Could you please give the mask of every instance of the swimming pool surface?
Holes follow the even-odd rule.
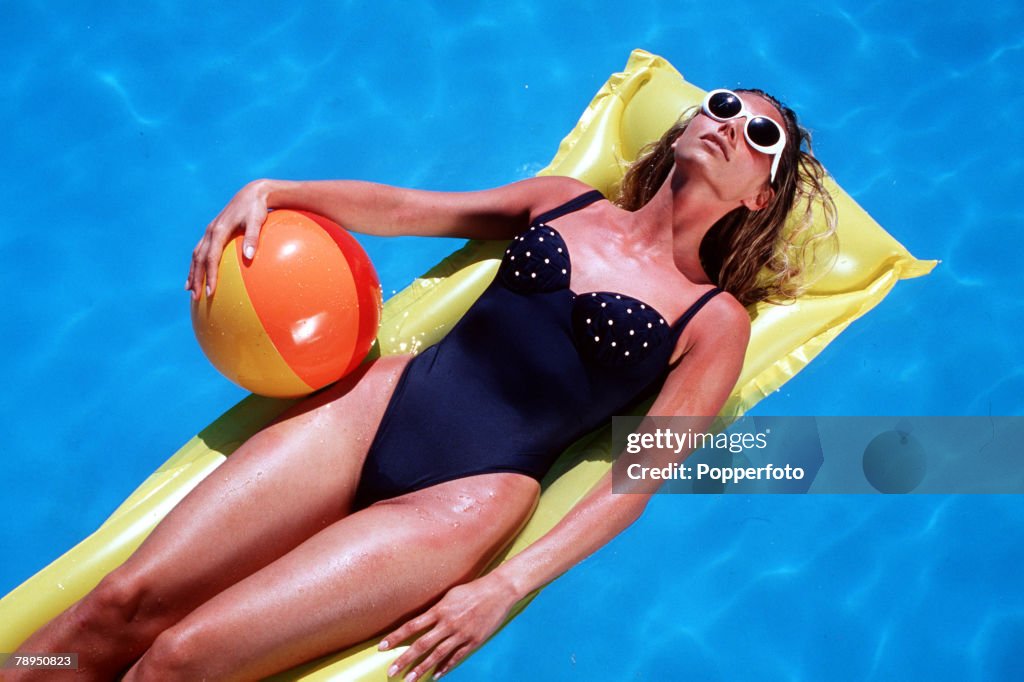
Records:
[[[251,3],[232,11],[192,8],[176,3],[8,3],[3,11],[8,36],[0,43],[1,247],[7,295],[1,344],[3,437],[0,461],[0,594],[5,594],[98,526],[125,496],[184,441],[245,395],[212,370],[193,339],[183,285],[192,248],[209,220],[243,183],[255,177],[311,178],[350,177],[432,189],[478,189],[530,176],[546,164],[598,87],[638,46],[666,57],[695,85],[764,87],[791,105],[814,132],[819,156],[851,195],[918,257],[943,260],[931,276],[901,283],[881,305],[842,335],[809,368],[758,407],[760,414],[1024,415],[1021,331],[1022,187],[1024,12],[1020,3],[902,2],[765,2],[724,3],[637,2],[627,15],[623,3],[591,2],[585,8],[553,3]],[[642,519],[610,545],[547,588],[525,613],[451,676],[452,680],[502,679],[881,680],[1024,680],[1024,596],[1020,588],[1022,504],[1016,496],[657,496]],[[378,267],[387,296],[452,250],[457,241],[360,238]]]

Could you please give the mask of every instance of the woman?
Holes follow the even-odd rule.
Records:
[[[709,424],[736,383],[750,331],[745,304],[795,293],[792,244],[810,245],[799,229],[783,236],[782,225],[801,194],[824,197],[821,167],[800,145],[810,141],[790,110],[759,91],[712,91],[699,111],[670,129],[626,174],[618,207],[569,177],[535,178],[481,193],[432,193],[347,181],[302,183],[257,181],[241,190],[210,225],[195,251],[185,289],[215,295],[220,254],[234,231],[245,230],[245,254],[251,259],[268,209],[287,207],[314,211],[352,229],[380,235],[409,234],[511,240],[495,281],[442,342],[416,357],[385,356],[299,403],[244,444],[175,508],[131,557],[85,597],[22,644],[22,652],[78,652],[81,679],[109,679],[128,669],[124,679],[255,679],[381,634],[384,650],[417,636],[389,673],[421,679],[432,666],[442,675],[492,634],[518,600],[549,582],[613,538],[641,514],[651,493],[613,496],[609,474],[548,535],[486,575],[479,574],[527,521],[538,500],[540,479],[565,445],[639,399],[656,394],[651,414],[702,416]]]

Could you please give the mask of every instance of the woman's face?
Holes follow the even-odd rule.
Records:
[[[742,116],[725,121],[718,121],[700,111],[673,144],[677,167],[689,178],[701,177],[710,185],[720,199],[729,203],[740,202],[752,209],[760,208],[772,197],[769,182],[772,157],[751,147],[744,134],[744,127],[748,119]],[[737,94],[751,114],[769,117],[785,129],[785,123],[779,111],[766,99],[753,93],[743,92]]]

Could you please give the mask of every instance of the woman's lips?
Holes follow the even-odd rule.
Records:
[[[705,140],[718,147],[727,161],[730,157],[727,144],[726,144],[724,139],[720,136],[715,134],[705,134],[701,139]]]

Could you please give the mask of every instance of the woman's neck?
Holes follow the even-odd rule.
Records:
[[[700,260],[700,245],[708,231],[730,209],[721,205],[710,190],[696,182],[690,182],[677,178],[675,170],[648,203],[633,214],[636,232],[652,244],[659,244],[671,250],[673,261],[681,273],[694,283],[711,283],[710,279],[705,272]]]

